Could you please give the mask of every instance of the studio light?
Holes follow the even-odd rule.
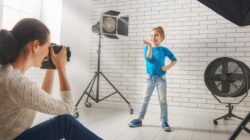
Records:
[[[225,18],[239,26],[245,26],[250,25],[250,1],[248,0],[197,0],[199,1],[211,9]]]
[[[119,16],[121,12],[110,10],[109,11],[102,13],[100,20],[94,25],[92,25],[92,32],[96,33],[100,33],[104,36],[108,38],[114,39],[118,39],[119,38],[118,35],[128,36],[128,31],[129,17],[127,16]]]

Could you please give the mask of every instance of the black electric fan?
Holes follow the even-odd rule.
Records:
[[[238,104],[242,102],[246,97],[248,94],[248,90],[250,86],[250,79],[249,77],[250,73],[250,69],[243,63],[239,61],[232,58],[226,57],[222,57],[214,60],[208,65],[205,71],[204,77],[205,83],[207,87],[211,92],[214,97],[221,103],[227,104],[228,109],[229,109],[227,114],[214,120],[214,124],[217,125],[218,123],[217,119],[218,120],[223,118],[226,120],[229,118],[234,117],[239,119],[243,119],[242,118],[237,116],[232,113],[233,108],[233,104]],[[230,98],[232,99],[226,102],[222,102],[220,98]],[[232,100],[236,100],[237,97],[242,98],[237,102],[232,102]]]

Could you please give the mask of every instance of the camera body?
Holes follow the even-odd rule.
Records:
[[[50,52],[49,52],[48,56],[43,60],[42,64],[41,69],[56,69],[56,67],[52,60]],[[60,45],[54,44],[56,43],[51,43],[51,46],[54,51],[56,54],[60,52],[62,48],[62,46]],[[67,54],[67,61],[70,61],[71,53],[70,48],[68,47],[66,48]]]

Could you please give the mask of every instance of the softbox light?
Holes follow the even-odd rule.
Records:
[[[96,22],[98,23],[94,25],[92,25],[92,32],[96,33],[100,33],[109,38],[116,39],[118,39],[118,35],[128,36],[128,27],[129,17],[127,16],[119,16],[120,12],[111,10],[108,11],[103,13],[102,13],[101,17],[100,22]]]
[[[230,21],[238,25],[239,26],[245,26],[250,25],[250,0],[197,0],[199,1],[205,5],[210,8],[214,11]]]

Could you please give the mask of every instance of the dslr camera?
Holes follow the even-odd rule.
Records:
[[[41,69],[56,69],[56,67],[52,60],[50,52],[49,52],[48,56],[44,58],[43,62],[42,63]],[[58,45],[54,43],[51,43],[51,46],[54,51],[56,54],[60,52],[62,48],[62,45]],[[70,61],[71,53],[70,48],[68,47],[66,48],[67,54],[67,59],[68,63]]]

